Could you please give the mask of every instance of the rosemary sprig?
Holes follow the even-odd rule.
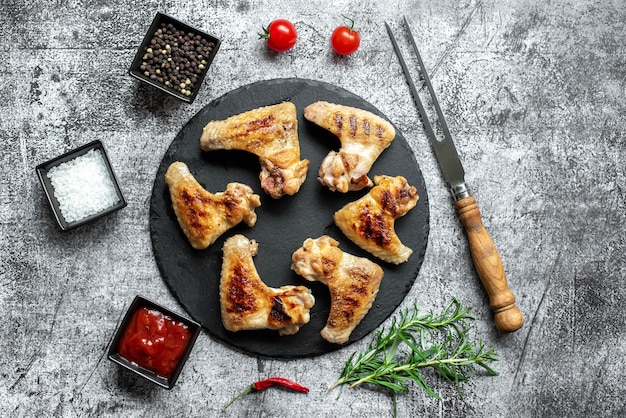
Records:
[[[487,364],[498,360],[493,348],[486,349],[482,341],[474,342],[470,341],[468,320],[475,320],[470,314],[471,308],[466,308],[454,297],[440,315],[436,316],[432,311],[424,315],[419,314],[416,303],[412,310],[406,309],[393,318],[389,330],[382,329],[376,333],[364,352],[352,354],[347,361],[338,381],[330,387],[329,392],[340,385],[347,385],[351,388],[366,383],[391,390],[395,416],[396,410],[396,397],[398,393],[408,391],[408,382],[412,381],[436,399],[442,399],[423,378],[422,369],[431,368],[445,379],[456,384],[460,393],[460,382],[467,380],[475,375],[475,366],[482,368],[491,376],[499,374]]]

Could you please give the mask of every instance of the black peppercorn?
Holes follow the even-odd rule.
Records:
[[[173,23],[161,23],[160,27],[156,30],[144,53],[140,69],[144,75],[185,96],[190,96],[197,87],[199,76],[206,67],[206,59],[216,45],[199,35],[177,29]]]

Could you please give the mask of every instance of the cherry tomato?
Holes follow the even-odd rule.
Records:
[[[342,26],[335,28],[331,36],[331,46],[336,53],[342,55],[349,55],[355,52],[358,48],[360,44],[360,36],[358,32],[353,29],[354,25],[353,19],[345,18],[351,21],[351,26]]]
[[[267,28],[263,28],[263,33],[259,35],[259,39],[267,39],[267,47],[276,52],[283,52],[289,50],[295,45],[297,38],[297,32],[295,26],[289,21],[285,19],[277,19],[272,21]]]

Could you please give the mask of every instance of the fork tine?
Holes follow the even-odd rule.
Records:
[[[414,82],[411,76],[401,51],[397,43],[389,24],[385,22],[386,29],[391,40],[392,44],[404,73],[415,103],[417,107],[427,134],[431,140],[436,141],[436,136],[428,117]]]
[[[438,117],[438,122],[443,134],[446,139],[451,139],[451,135],[441,109],[427,72],[417,46],[408,21],[405,15],[404,17],[404,23],[407,28],[410,42],[416,55],[420,69],[431,98]]]

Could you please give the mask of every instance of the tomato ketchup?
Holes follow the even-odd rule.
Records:
[[[189,327],[182,322],[178,322],[156,310],[143,307],[136,310],[123,334],[119,344],[118,353],[126,359],[154,372],[163,377],[169,377],[175,369],[189,342],[190,332]]]

